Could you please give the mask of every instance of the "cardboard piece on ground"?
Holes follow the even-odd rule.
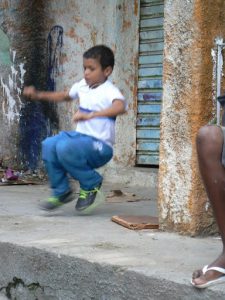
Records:
[[[119,216],[113,216],[111,220],[116,223],[125,227],[129,229],[135,230],[148,229],[157,229],[159,228],[158,217],[150,216],[131,216],[121,215]]]

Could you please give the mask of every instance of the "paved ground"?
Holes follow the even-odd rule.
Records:
[[[99,266],[99,274],[103,274],[101,270],[111,270],[101,282],[106,281],[108,286],[120,276],[117,282],[117,289],[108,290],[108,296],[101,292],[101,284],[96,291],[96,295],[92,292],[92,296],[83,294],[81,286],[79,297],[66,294],[60,296],[60,291],[51,297],[41,296],[37,299],[95,299],[99,300],[142,299],[225,299],[225,284],[203,291],[196,291],[190,284],[191,275],[193,270],[212,261],[221,251],[221,240],[215,237],[201,238],[193,238],[152,230],[131,231],[111,221],[111,216],[124,214],[131,215],[157,215],[156,192],[136,186],[128,187],[106,183],[103,188],[110,198],[90,216],[79,216],[74,209],[75,201],[68,204],[51,214],[40,211],[37,206],[41,199],[48,197],[49,191],[47,185],[15,186],[0,186],[0,290],[3,298],[7,284],[12,289],[12,277],[19,278],[23,284],[31,278],[42,286],[30,269],[26,271],[26,266],[22,262],[22,249],[29,257],[31,249],[35,249],[32,257],[37,257],[40,250],[40,257],[47,257],[47,253],[51,253],[59,257],[64,257],[78,260]],[[128,283],[124,282],[120,285],[122,273],[130,281],[132,277],[133,284],[125,291],[123,290]],[[116,189],[123,191],[124,197],[116,197],[111,191]],[[9,267],[8,259],[4,252],[8,252],[13,266]],[[81,265],[78,274],[84,272]],[[15,299],[30,299],[22,296]],[[95,276],[100,276],[95,268]],[[49,270],[41,270],[43,277],[45,272]],[[57,274],[57,265],[53,271]],[[51,286],[51,277],[47,286]],[[88,274],[92,271],[89,266]],[[22,264],[24,268],[21,272]],[[109,276],[114,276],[112,280]]]

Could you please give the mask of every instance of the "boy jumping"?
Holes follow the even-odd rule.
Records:
[[[96,196],[102,184],[103,178],[95,169],[101,167],[111,160],[113,153],[113,145],[115,141],[115,124],[116,116],[125,113],[126,106],[124,97],[116,86],[107,79],[113,71],[114,63],[114,55],[111,49],[103,45],[97,45],[86,51],[83,55],[84,78],[80,81],[74,84],[69,91],[54,92],[38,91],[32,86],[24,88],[23,95],[33,100],[39,100],[55,102],[70,101],[75,99],[79,99],[79,108],[73,117],[73,121],[77,122],[76,131],[63,131],[56,135],[45,139],[42,143],[42,156],[46,169],[52,191],[52,195],[48,200],[41,203],[41,208],[47,210],[52,210],[75,199],[69,184],[68,174],[80,183],[80,193],[76,205],[76,210],[83,211],[95,205]]]

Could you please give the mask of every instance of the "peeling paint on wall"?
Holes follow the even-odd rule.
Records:
[[[0,29],[0,65],[9,65],[11,64],[10,55],[10,43],[8,38],[6,34]]]
[[[20,97],[21,95],[22,88],[24,83],[24,76],[25,74],[24,63],[22,63],[18,66],[15,65],[16,51],[11,51],[12,58],[11,73],[8,77],[8,82],[1,77],[0,80],[1,86],[3,90],[3,96],[2,105],[3,117],[7,119],[8,123],[11,124],[14,120],[18,121],[18,120],[20,116],[20,111],[22,106],[22,102]]]

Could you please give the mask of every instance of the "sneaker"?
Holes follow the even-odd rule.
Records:
[[[64,204],[68,203],[74,200],[73,192],[71,191],[68,192],[60,196],[53,196],[47,199],[49,200],[45,201],[44,201],[39,205],[41,209],[46,210],[52,210],[57,208],[63,205]]]
[[[101,185],[101,184],[92,190],[88,191],[81,189],[80,192],[78,200],[75,207],[77,211],[83,211],[87,212],[87,209],[91,208],[90,209],[88,212],[89,212],[94,208],[98,206],[104,199],[103,193],[100,191]]]

